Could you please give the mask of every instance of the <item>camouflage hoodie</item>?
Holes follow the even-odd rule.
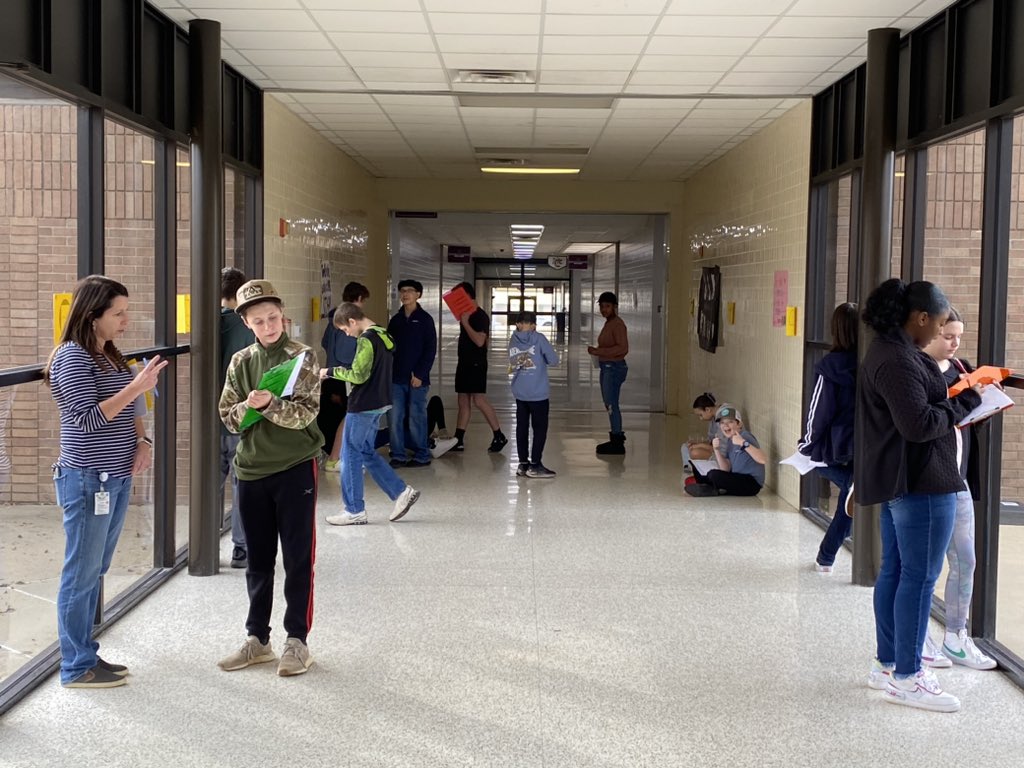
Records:
[[[282,334],[281,338],[266,348],[257,342],[235,353],[230,362],[219,404],[219,412],[224,425],[233,433],[238,433],[240,424],[248,409],[245,402],[250,391],[256,389],[264,372],[302,353],[306,353],[293,395],[285,399],[275,398],[262,413],[264,418],[245,430],[234,458],[234,465],[238,478],[245,481],[257,480],[291,468],[307,460],[317,457],[323,444],[323,437],[316,424],[320,391],[319,370],[316,356],[311,348]]]

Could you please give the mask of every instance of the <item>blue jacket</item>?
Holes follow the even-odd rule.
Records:
[[[550,390],[547,366],[559,364],[559,358],[546,337],[538,331],[517,331],[511,335],[508,347],[509,365],[512,392],[516,400],[536,402],[549,399]]]
[[[831,465],[845,464],[853,460],[854,450],[854,416],[856,397],[857,351],[834,351],[826,355],[815,367],[815,381],[808,411],[805,433],[798,444],[799,452],[815,460]]]
[[[412,313],[407,316],[403,307],[390,320],[387,331],[395,343],[392,377],[392,381],[397,384],[410,384],[412,374],[422,381],[424,386],[430,385],[430,372],[436,356],[437,346],[436,328],[433,318],[418,304]]]

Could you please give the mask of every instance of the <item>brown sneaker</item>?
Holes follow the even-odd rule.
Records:
[[[225,671],[233,671],[242,669],[254,664],[265,663],[277,660],[269,642],[264,645],[254,636],[249,635],[239,650],[218,661],[218,666]]]
[[[75,679],[62,685],[67,688],[111,688],[125,685],[127,681],[124,677],[96,666]]]
[[[292,676],[305,674],[313,662],[307,645],[297,638],[290,637],[286,640],[277,671],[278,676]]]

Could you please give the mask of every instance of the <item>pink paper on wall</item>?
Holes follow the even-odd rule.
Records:
[[[788,271],[775,271],[774,276],[773,309],[773,326],[780,327],[785,326],[786,322],[786,311],[788,303]]]

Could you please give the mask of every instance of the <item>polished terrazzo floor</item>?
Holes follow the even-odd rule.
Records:
[[[105,658],[132,666],[125,688],[99,691],[64,690],[52,679],[0,719],[0,766],[506,766],[924,766],[955,764],[1019,767],[1024,744],[1024,695],[998,672],[942,671],[939,678],[964,701],[959,715],[933,714],[889,706],[863,684],[873,645],[870,590],[849,585],[850,557],[843,551],[833,577],[818,576],[810,565],[822,531],[770,494],[754,499],[694,499],[681,494],[677,439],[686,426],[661,416],[627,415],[627,456],[602,460],[593,455],[594,437],[606,430],[603,414],[556,414],[545,462],[560,474],[552,481],[516,479],[511,445],[498,457],[484,452],[489,436],[476,417],[465,454],[445,456],[426,469],[404,471],[424,495],[403,522],[386,522],[387,502],[376,488],[368,493],[369,526],[333,529],[322,521],[339,506],[337,478],[321,479],[315,622],[309,642],[317,664],[302,678],[277,678],[273,664],[225,674],[214,663],[243,640],[244,575],[226,568],[214,578],[175,577],[101,638]]]

